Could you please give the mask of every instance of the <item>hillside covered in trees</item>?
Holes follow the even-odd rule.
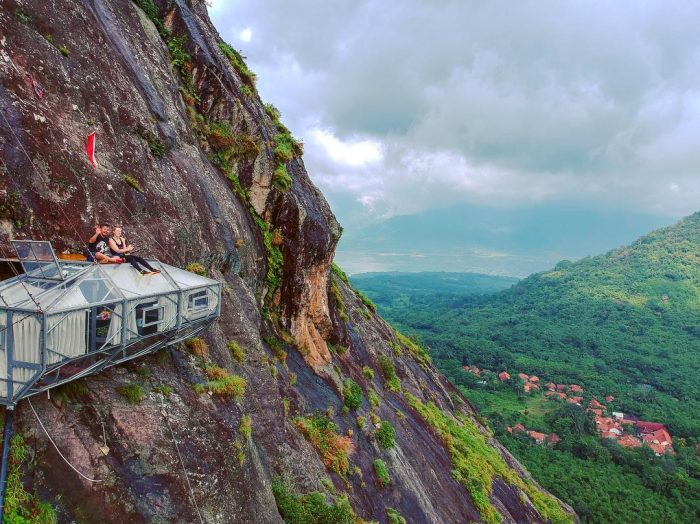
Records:
[[[700,435],[700,218],[698,212],[675,225],[652,232],[628,246],[576,262],[562,261],[552,270],[530,276],[502,292],[486,296],[457,289],[450,295],[440,284],[432,298],[424,294],[402,308],[389,289],[364,290],[379,304],[379,310],[399,327],[418,336],[430,350],[435,362],[488,418],[500,439],[544,485],[573,506],[584,521],[598,521],[695,521],[700,515],[700,465],[696,451]],[[519,388],[501,383],[494,374],[505,370],[516,378],[518,373],[534,374],[547,382],[583,385],[586,399],[614,396],[610,409],[665,424],[674,439],[677,455],[656,457],[646,449],[625,450],[613,442],[599,438],[584,408],[546,400],[541,391],[527,395]],[[506,426],[519,422],[544,433],[557,429],[564,438],[556,447],[541,447],[505,432]],[[495,372],[482,379],[462,369],[466,364]]]

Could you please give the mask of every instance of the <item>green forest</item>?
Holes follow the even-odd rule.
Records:
[[[700,522],[700,461],[697,454],[700,434],[700,214],[695,214],[668,228],[656,230],[628,246],[575,262],[562,261],[552,270],[532,275],[515,283],[499,277],[443,274],[401,275],[361,275],[352,278],[353,284],[376,302],[379,312],[398,328],[418,338],[429,350],[436,364],[489,421],[499,439],[521,460],[541,484],[573,506],[585,522]],[[539,392],[526,395],[517,379],[501,383],[494,374],[499,372],[535,374],[545,382],[583,385],[585,399],[615,396],[608,408],[667,425],[677,455],[657,457],[647,448],[627,449],[598,436],[590,414],[578,406],[547,399]],[[563,440],[555,446],[538,446],[522,434],[509,435],[505,428],[518,423],[545,433],[556,432]],[[494,372],[479,377],[462,369],[466,364]]]

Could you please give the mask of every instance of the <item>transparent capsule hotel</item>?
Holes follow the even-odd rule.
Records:
[[[152,264],[161,270],[160,274],[142,275],[128,264],[103,264],[57,260],[49,242],[29,241],[12,241],[25,273],[0,283],[0,404],[12,407],[23,398],[152,352],[190,337],[207,328],[220,314],[221,285],[217,281],[156,261]]]

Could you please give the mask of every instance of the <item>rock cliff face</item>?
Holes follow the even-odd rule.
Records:
[[[411,522],[538,521],[573,519],[571,512],[538,488],[512,457],[495,443],[466,402],[436,371],[416,345],[393,332],[330,266],[341,230],[324,198],[310,181],[301,158],[301,147],[283,126],[275,109],[262,103],[242,57],[221,42],[202,1],[170,0],[0,0],[0,244],[7,254],[12,238],[50,239],[57,250],[79,252],[98,219],[122,224],[145,254],[179,266],[197,261],[225,285],[222,316],[203,339],[100,374],[48,398],[33,398],[32,403],[61,452],[82,474],[102,482],[88,482],[68,467],[47,439],[25,400],[16,409],[17,425],[32,452],[25,466],[24,489],[55,507],[61,522],[258,522],[305,521],[312,513],[309,492],[321,492],[327,504],[336,503],[330,521],[356,518],[386,522],[391,508]],[[218,373],[236,374],[247,381],[244,395],[199,394],[191,387]],[[92,168],[84,152],[85,137],[96,131],[98,167]],[[132,406],[116,389],[136,384],[145,397]],[[383,464],[391,481],[384,488],[377,475]],[[294,507],[306,508],[294,518]]]

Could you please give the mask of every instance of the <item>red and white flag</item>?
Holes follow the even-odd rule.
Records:
[[[95,159],[95,155],[96,141],[95,132],[93,132],[88,135],[87,139],[86,148],[85,148],[90,162],[93,167],[97,166]]]

